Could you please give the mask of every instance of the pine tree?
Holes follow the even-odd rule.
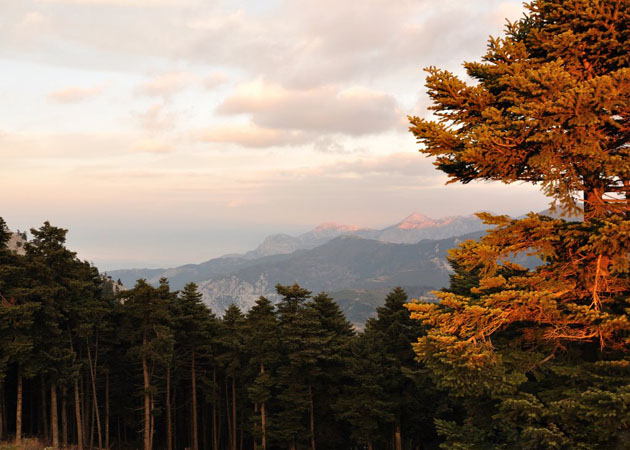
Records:
[[[65,247],[67,230],[53,226],[48,222],[38,229],[31,229],[32,240],[26,244],[26,259],[33,281],[28,294],[31,300],[41,304],[35,319],[38,325],[35,337],[35,346],[38,369],[42,383],[49,390],[50,400],[50,426],[53,448],[57,449],[60,445],[58,407],[58,385],[71,376],[75,356],[67,331],[72,298],[77,282],[82,277],[78,273],[76,254]]]
[[[382,369],[384,373],[385,382],[383,386],[392,408],[389,412],[393,417],[391,434],[395,450],[402,450],[404,442],[410,440],[417,443],[426,440],[420,438],[418,427],[420,419],[432,414],[436,405],[426,401],[432,385],[424,385],[417,379],[422,377],[419,367],[415,360],[415,356],[411,342],[424,332],[418,322],[410,318],[405,306],[408,300],[406,292],[401,287],[396,287],[387,295],[384,305],[377,308],[377,317],[369,319],[366,324],[365,335],[372,335],[381,342],[381,347],[388,362]]]
[[[447,441],[444,448],[622,448],[627,440],[630,367],[628,357],[630,325],[628,318],[630,227],[630,44],[630,9],[626,2],[610,0],[535,0],[528,4],[525,18],[507,25],[505,37],[491,39],[482,62],[464,64],[475,85],[468,85],[450,73],[432,67],[426,82],[437,122],[411,117],[412,131],[424,146],[421,151],[436,158],[435,165],[454,181],[495,180],[510,183],[520,181],[537,183],[563,213],[584,213],[581,223],[532,214],[521,220],[485,214],[479,216],[494,227],[478,242],[467,242],[450,254],[457,271],[470,273],[463,283],[437,294],[441,304],[411,304],[408,309],[429,328],[414,347],[418,355],[431,370],[438,385],[462,399],[467,411],[463,422],[437,422]],[[542,263],[532,270],[513,262],[516,255],[536,255]]]
[[[342,392],[334,405],[337,417],[349,424],[353,440],[359,444],[365,446],[370,450],[388,447],[387,442],[380,439],[381,431],[385,424],[392,424],[395,420],[394,412],[395,406],[390,399],[385,387],[387,383],[387,371],[390,361],[380,335],[366,331],[353,340],[351,346],[351,355],[348,359],[346,372],[349,379],[345,384]]]
[[[212,353],[212,332],[213,322],[216,318],[202,301],[202,296],[195,283],[187,283],[177,300],[177,307],[175,320],[176,324],[176,347],[177,361],[189,371],[191,407],[192,439],[192,450],[199,450],[199,434],[198,417],[199,409],[197,404],[198,396],[198,381],[200,373],[200,365],[202,361],[211,357]]]
[[[253,427],[254,431],[254,438],[259,441],[262,449],[266,450],[269,445],[268,429],[269,425],[269,404],[272,394],[272,389],[276,381],[274,374],[279,358],[279,337],[277,320],[273,304],[266,298],[261,296],[247,314],[246,333],[246,346],[249,357],[249,363],[257,372],[251,385],[248,389],[248,397],[255,405],[256,412],[255,417],[256,422]]]
[[[282,298],[277,305],[280,335],[282,347],[282,360],[278,368],[279,399],[281,407],[276,416],[276,430],[279,440],[288,444],[290,450],[294,450],[309,441],[311,449],[315,450],[315,432],[313,394],[313,381],[319,373],[318,361],[321,354],[321,337],[317,334],[318,326],[316,315],[306,309],[305,303],[312,293],[296,284],[289,286],[276,285],[276,291]]]
[[[24,258],[17,255],[9,250],[6,245],[11,236],[4,220],[0,217],[0,388],[4,396],[4,382],[9,366],[16,366],[16,400],[15,423],[16,428],[15,439],[16,444],[20,445],[22,436],[23,402],[23,381],[25,377],[32,377],[35,372],[34,349],[34,316],[39,312],[40,303],[26,301],[26,295],[29,278],[26,269]],[[0,413],[0,436],[8,421],[3,409]]]
[[[346,318],[335,301],[323,292],[313,297],[311,302],[307,303],[307,312],[315,318],[315,334],[317,339],[312,342],[318,346],[317,369],[313,378],[313,391],[314,415],[316,419],[317,427],[315,431],[315,440],[321,448],[346,448],[350,446],[346,430],[342,429],[342,424],[337,420],[333,406],[341,396],[341,388],[348,382],[347,369],[350,353],[350,343],[355,334],[352,325]]]
[[[245,317],[238,306],[231,304],[226,311],[223,317],[221,332],[218,339],[219,344],[222,349],[220,359],[225,375],[225,393],[228,429],[229,450],[236,450],[238,446],[238,440],[239,418],[238,412],[243,410],[242,404],[238,397],[242,397],[240,380],[244,366],[244,337],[243,333],[245,322]]]
[[[172,357],[173,336],[168,313],[168,304],[165,300],[164,292],[160,292],[160,288],[154,288],[141,278],[131,290],[124,292],[124,301],[125,321],[122,331],[128,346],[130,357],[141,363],[142,371],[143,425],[142,437],[144,450],[150,450],[153,446],[153,441],[155,426],[155,409],[156,387],[154,383],[155,370],[168,365]],[[166,288],[163,283],[161,289]]]

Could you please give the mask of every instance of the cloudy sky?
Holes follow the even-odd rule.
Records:
[[[506,20],[522,16],[521,0],[395,0],[1,0],[0,9],[0,213],[13,229],[27,229],[46,221],[70,229],[69,246],[102,269],[167,266],[202,261],[221,254],[249,250],[271,232],[301,233],[324,221],[382,228],[415,211],[434,217],[469,214],[481,210],[513,214],[545,208],[547,201],[531,186],[480,183],[466,186],[450,185],[417,150],[417,145],[407,129],[407,115],[427,115],[423,68],[434,64],[461,74],[461,62],[481,57],[489,35],[499,35]]]

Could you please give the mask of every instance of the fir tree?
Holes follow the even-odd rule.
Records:
[[[491,40],[482,62],[464,64],[468,74],[477,84],[468,85],[448,72],[430,67],[427,83],[437,121],[412,118],[412,129],[426,154],[436,156],[436,165],[455,181],[496,180],[508,183],[523,181],[537,183],[563,212],[583,212],[583,222],[574,222],[533,214],[522,220],[484,214],[480,217],[495,227],[478,242],[467,242],[451,253],[451,260],[460,273],[468,272],[467,281],[439,294],[440,304],[413,303],[408,309],[429,328],[414,349],[430,370],[439,386],[460,397],[468,413],[462,422],[437,422],[447,440],[444,448],[623,448],[630,419],[628,389],[630,366],[627,356],[630,332],[626,302],[630,289],[628,272],[630,192],[630,10],[626,2],[579,0],[536,0],[526,5],[527,13],[521,20],[507,25],[505,37]],[[512,262],[514,255],[536,255],[542,262],[533,271]]]
[[[191,417],[192,429],[192,450],[199,450],[198,401],[198,383],[200,362],[212,356],[212,322],[216,318],[202,301],[202,296],[195,283],[187,283],[177,300],[176,323],[176,339],[177,361],[189,370],[190,378]]]
[[[424,391],[432,386],[423,386],[416,378],[421,377],[411,342],[424,332],[417,321],[411,319],[405,307],[409,297],[401,287],[396,287],[387,295],[384,305],[377,308],[377,317],[369,319],[366,325],[365,334],[372,335],[381,342],[382,349],[386,354],[387,363],[382,369],[385,379],[384,388],[392,408],[389,412],[393,417],[391,434],[395,450],[402,450],[404,441],[409,440],[417,442],[421,440],[418,433],[417,426],[420,418],[434,411],[435,404],[425,403],[426,395]]]
[[[168,304],[165,300],[164,293],[148,284],[145,280],[140,279],[132,290],[124,292],[124,301],[125,323],[122,331],[127,342],[129,355],[132,359],[140,362],[142,371],[143,429],[142,433],[144,450],[152,449],[155,426],[155,399],[157,394],[154,379],[156,369],[167,366],[172,356],[173,337],[168,312]]]
[[[273,387],[276,381],[274,374],[279,358],[279,340],[277,319],[274,308],[269,300],[261,296],[247,314],[247,321],[246,344],[249,357],[249,363],[257,372],[253,381],[248,389],[248,397],[255,405],[255,410],[254,438],[260,442],[262,450],[268,449],[269,409],[268,404],[271,399]]]
[[[346,448],[351,445],[342,423],[337,420],[333,406],[341,396],[341,389],[348,381],[347,368],[350,356],[350,343],[355,334],[352,326],[333,299],[323,292],[312,298],[311,302],[307,303],[308,312],[315,317],[315,333],[317,337],[318,355],[316,375],[313,379],[314,414],[317,419],[317,427],[315,431],[315,439],[320,448]]]
[[[276,416],[276,433],[281,441],[288,443],[290,450],[294,450],[309,441],[311,449],[315,448],[315,432],[313,394],[313,381],[318,372],[317,364],[321,350],[320,338],[317,333],[318,326],[316,316],[306,309],[305,303],[312,293],[296,284],[290,286],[276,285],[276,291],[283,297],[278,304],[278,316],[283,358],[278,369],[279,398],[281,407]]]
[[[222,349],[221,355],[219,359],[225,374],[225,393],[228,429],[229,450],[237,450],[238,442],[239,419],[243,417],[238,415],[239,408],[243,410],[240,399],[240,380],[243,370],[245,353],[243,332],[245,323],[245,317],[238,306],[231,304],[226,311],[223,317],[222,324],[222,329],[218,339],[219,344]]]
[[[387,383],[387,368],[390,362],[382,341],[381,336],[376,333],[367,332],[360,335],[351,342],[351,356],[348,360],[346,373],[349,380],[344,386],[341,394],[334,405],[337,417],[349,424],[352,439],[370,450],[387,446],[386,441],[381,440],[381,431],[385,424],[392,424],[395,420],[394,412],[395,406],[390,399],[385,387]]]

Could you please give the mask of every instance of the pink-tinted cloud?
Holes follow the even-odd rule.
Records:
[[[261,127],[254,124],[246,124],[244,125],[234,125],[219,127],[213,127],[196,132],[193,136],[197,139],[204,142],[223,143],[234,143],[245,147],[260,148],[277,146],[298,145],[305,143],[308,139],[306,135],[299,131],[281,130]]]
[[[266,128],[290,130],[317,133],[338,133],[356,136],[370,134],[375,134],[389,130],[399,125],[402,113],[394,97],[383,92],[359,87],[350,87],[342,89],[332,86],[326,86],[309,89],[288,89],[276,84],[267,83],[262,80],[242,85],[233,96],[227,98],[218,108],[218,112],[224,114],[249,114],[256,125]]]
[[[133,143],[132,148],[133,152],[144,153],[150,153],[159,154],[170,153],[175,149],[172,146],[162,140],[150,139],[142,139]]]
[[[220,72],[214,72],[209,75],[203,79],[203,86],[207,89],[211,90],[216,88],[221,85],[227,82],[229,78],[227,74]]]
[[[99,5],[122,6],[144,7],[159,6],[171,6],[194,3],[192,1],[184,0],[38,0],[39,2],[46,3],[68,4],[83,5]]]
[[[146,110],[142,112],[134,114],[143,129],[153,132],[162,132],[172,130],[175,126],[177,121],[177,117],[175,114],[168,111],[166,105],[162,103],[155,103]]]
[[[52,92],[48,96],[48,100],[55,103],[63,103],[65,104],[81,102],[99,95],[103,92],[104,86],[83,87],[71,86]]]
[[[152,77],[143,83],[138,87],[137,92],[144,95],[155,96],[161,96],[168,97],[192,85],[196,81],[196,77],[194,75],[184,72],[169,72]]]

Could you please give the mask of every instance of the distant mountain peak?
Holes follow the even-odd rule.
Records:
[[[312,230],[315,232],[325,232],[332,231],[345,232],[349,232],[358,231],[362,229],[361,227],[354,225],[347,225],[339,224],[332,222],[326,222],[319,225]]]
[[[405,218],[395,226],[399,229],[410,230],[419,229],[438,226],[439,224],[437,221],[431,218],[417,212],[414,212]]]

